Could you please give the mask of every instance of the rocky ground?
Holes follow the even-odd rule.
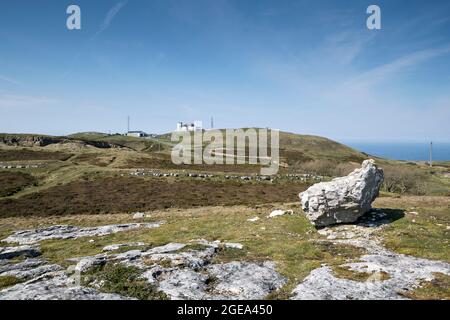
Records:
[[[358,262],[348,263],[335,267],[335,270],[341,268],[354,274],[352,278],[357,279],[363,277],[364,281],[340,278],[331,267],[325,265],[312,271],[308,277],[294,289],[292,299],[331,299],[335,300],[352,299],[406,299],[405,293],[418,287],[425,281],[432,281],[437,273],[450,275],[450,264],[443,262],[417,258],[392,252],[381,245],[381,240],[377,233],[378,229],[390,221],[385,219],[387,215],[380,210],[375,210],[366,215],[360,222],[354,225],[337,226],[325,228],[319,231],[327,240],[337,244],[345,244],[365,249],[367,253],[360,257]]]
[[[60,225],[14,232],[3,240],[5,247],[0,247],[0,277],[17,279],[14,283],[0,291],[0,299],[124,299],[143,298],[166,299],[262,299],[269,297],[286,288],[288,280],[279,270],[278,262],[267,259],[234,259],[219,262],[215,259],[223,250],[246,251],[245,244],[201,239],[194,239],[184,242],[171,242],[156,246],[149,246],[142,242],[132,242],[110,243],[104,246],[99,254],[66,258],[67,263],[61,264],[49,262],[41,253],[40,244],[49,241],[71,241],[87,239],[92,242],[105,236],[141,230],[151,233],[165,225],[162,221],[149,223],[127,223],[94,227],[79,227]],[[300,279],[287,295],[291,299],[404,299],[408,297],[405,293],[433,280],[437,274],[450,275],[450,265],[444,262],[419,258],[393,252],[385,248],[381,243],[380,233],[392,220],[381,210],[374,210],[354,224],[329,227],[318,230],[318,237],[310,240],[315,243],[321,243],[359,248],[363,253],[358,259],[338,264],[324,264],[312,270],[304,279]],[[134,279],[145,296],[129,295],[118,286],[122,280],[115,275],[128,272],[127,279],[133,274]],[[260,217],[267,224],[278,224],[282,219],[294,221],[299,217],[286,210],[286,216]],[[249,222],[245,220],[247,224],[253,225],[259,222]]]
[[[2,241],[33,244],[2,248],[0,252],[0,276],[11,276],[25,281],[0,292],[0,299],[129,299],[129,297],[101,292],[103,284],[97,280],[85,283],[84,275],[95,268],[110,264],[119,264],[139,270],[139,276],[169,299],[261,299],[285,284],[286,280],[277,272],[275,263],[268,261],[258,263],[241,261],[218,264],[210,263],[220,248],[229,248],[240,250],[244,247],[238,243],[223,243],[219,241],[209,242],[203,239],[195,240],[188,244],[172,243],[143,250],[136,249],[118,253],[110,253],[121,248],[142,246],[142,243],[129,243],[108,245],[103,248],[104,253],[93,256],[69,259],[74,265],[66,271],[60,265],[50,264],[40,258],[39,242],[47,239],[64,238],[76,238],[95,235],[99,236],[138,227],[149,228],[159,227],[160,223],[153,224],[130,224],[106,226],[94,228],[79,228],[68,226],[57,226],[34,230],[19,231]],[[17,262],[12,259],[23,256],[27,257],[24,261]]]

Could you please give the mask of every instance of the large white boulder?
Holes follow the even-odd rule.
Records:
[[[383,170],[377,167],[373,159],[363,161],[361,168],[355,170],[347,176],[336,178],[331,181],[318,183],[313,185],[304,192],[300,193],[300,197],[303,210],[307,217],[315,226],[320,227],[341,223],[352,223],[367,212],[371,210],[371,205],[379,193],[380,188],[384,178]]]

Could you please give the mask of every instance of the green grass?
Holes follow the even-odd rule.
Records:
[[[378,281],[382,281],[386,280],[390,278],[388,274],[384,272],[377,272],[373,273],[363,272],[354,271],[347,267],[343,266],[335,266],[334,268],[333,266],[333,271],[336,277],[355,281],[364,282],[371,279],[375,279]]]
[[[100,267],[96,267],[86,274],[83,274],[82,279],[82,284],[89,286],[94,281],[101,282],[100,291],[108,293],[114,293],[141,300],[163,300],[168,298],[163,292],[158,291],[156,287],[148,283],[147,280],[140,278],[140,270],[134,267],[125,266],[119,263],[117,264],[109,263]]]
[[[403,291],[399,293],[403,295],[408,298],[418,300],[450,300],[450,276],[439,273],[434,274],[435,277],[431,282],[423,281],[419,287],[411,291]]]
[[[399,209],[403,209],[406,213],[404,217],[386,225],[380,235],[383,237],[383,243],[387,248],[399,253],[430,259],[446,261],[450,263],[450,232],[447,228],[450,224],[450,214],[449,199],[445,197],[432,197],[428,198],[416,197],[409,197],[407,198],[381,198],[376,201],[376,207],[395,207]],[[417,211],[417,215],[413,213]]]
[[[0,276],[0,290],[2,290],[6,288],[17,284],[22,282],[22,280],[13,276]]]

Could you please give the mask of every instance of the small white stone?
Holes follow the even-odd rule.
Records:
[[[137,212],[133,214],[133,219],[142,219],[146,217],[145,213],[141,212]]]
[[[293,211],[291,210],[276,210],[272,211],[269,215],[268,218],[273,218],[279,216],[281,216],[287,214],[292,215],[293,213]]]
[[[243,245],[239,243],[226,243],[224,244],[226,248],[237,249],[241,250],[242,248],[243,250]]]

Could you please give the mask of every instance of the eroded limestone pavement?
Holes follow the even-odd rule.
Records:
[[[276,270],[275,262],[256,262],[235,261],[228,263],[213,263],[213,259],[221,249],[225,248],[242,251],[243,247],[240,243],[223,243],[219,241],[209,242],[203,239],[193,240],[189,243],[171,243],[158,247],[129,250],[122,253],[112,253],[119,248],[143,246],[143,243],[125,243],[109,245],[103,248],[103,253],[93,256],[69,259],[73,266],[67,270],[58,265],[48,263],[40,257],[38,242],[47,239],[70,239],[88,236],[98,236],[140,227],[153,228],[159,227],[162,223],[137,225],[135,224],[107,226],[94,228],[79,228],[68,226],[60,226],[16,232],[3,241],[29,245],[2,248],[0,252],[0,276],[14,276],[23,282],[0,291],[0,299],[129,299],[117,294],[101,293],[101,284],[94,282],[88,287],[80,286],[83,275],[94,267],[110,263],[116,263],[136,267],[140,272],[143,279],[172,299],[262,299],[271,292],[283,286],[286,281]],[[28,259],[18,262],[13,259],[23,255]]]
[[[90,236],[99,236],[139,228],[158,228],[164,222],[149,224],[133,224],[115,225],[92,228],[79,228],[68,226],[56,226],[33,230],[20,231],[3,240],[9,243],[15,242],[20,245],[0,248],[0,276],[14,276],[23,282],[0,291],[0,299],[131,299],[120,295],[101,292],[102,284],[94,281],[87,286],[80,285],[82,276],[94,267],[110,263],[117,263],[138,268],[140,277],[172,299],[261,299],[286,284],[286,279],[276,271],[276,264],[270,261],[262,262],[234,261],[227,263],[216,263],[214,259],[221,249],[228,248],[235,250],[242,250],[244,245],[237,243],[210,242],[203,239],[193,240],[188,243],[172,243],[148,249],[140,242],[112,244],[104,247],[102,253],[94,256],[69,259],[73,266],[67,270],[58,265],[49,263],[41,257],[39,242],[46,239],[69,239]],[[369,274],[368,280],[364,282],[339,278],[330,266],[325,265],[312,271],[292,292],[292,299],[406,299],[400,292],[413,289],[425,281],[431,281],[436,273],[450,274],[450,265],[443,262],[417,258],[392,252],[380,245],[379,232],[390,219],[382,210],[374,210],[352,225],[343,225],[324,228],[318,231],[322,236],[321,241],[349,245],[364,249],[366,253],[356,262],[347,263],[342,266],[354,272]],[[127,246],[131,249],[122,253],[116,253],[118,249],[126,250]]]
[[[434,279],[434,273],[442,273],[450,276],[450,265],[444,262],[418,258],[393,252],[382,246],[379,233],[384,226],[391,221],[383,210],[374,209],[363,217],[359,222],[353,225],[344,225],[328,227],[318,231],[324,237],[323,241],[354,246],[365,250],[366,252],[357,262],[347,263],[340,266],[357,273],[365,273],[369,278],[365,281],[359,281],[339,278],[330,266],[325,265],[314,270],[294,289],[292,299],[339,299],[407,299],[402,293],[406,291],[415,289],[425,281],[430,281]]]

